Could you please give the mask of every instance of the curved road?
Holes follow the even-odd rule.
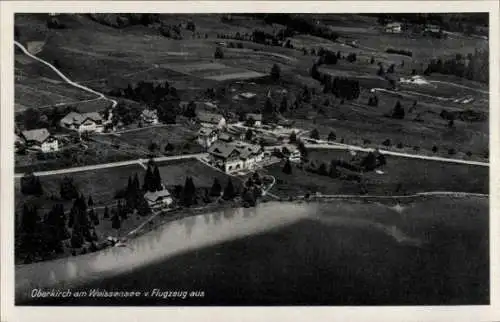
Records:
[[[51,64],[44,60],[30,53],[23,45],[16,41],[14,41],[14,44],[23,51],[24,54],[38,61],[52,69],[56,73],[66,82],[72,86],[91,93],[96,95],[100,98],[111,102],[113,108],[118,104],[116,100],[111,99],[107,97],[103,94],[85,86],[79,84],[71,80]]]

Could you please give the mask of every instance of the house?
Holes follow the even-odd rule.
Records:
[[[170,193],[167,189],[163,188],[165,189],[159,191],[151,192],[148,191],[144,196],[145,199],[151,209],[159,209],[164,208],[169,206],[173,204],[173,199]]]
[[[247,122],[251,119],[254,120],[254,126],[256,127],[260,127],[262,124],[262,114],[248,113],[247,113],[245,118]]]
[[[196,113],[198,122],[204,127],[215,127],[219,129],[223,129],[226,125],[226,121],[224,117],[220,114],[210,113],[201,111],[197,111]]]
[[[254,169],[263,159],[264,155],[263,149],[257,145],[247,144],[239,141],[229,142],[224,142],[219,140],[212,145],[208,151],[211,159],[214,164],[226,172]]]
[[[213,128],[209,128],[203,127],[198,131],[197,140],[198,144],[199,144],[205,148],[209,148],[218,138],[218,131]]]
[[[21,137],[24,141],[27,148],[38,150],[45,153],[50,152],[59,151],[58,140],[53,136],[52,136],[46,128],[41,128],[43,129],[39,129],[24,131],[21,133]]]
[[[301,154],[299,150],[298,149],[294,149],[296,150],[291,151],[288,157],[288,158],[290,161],[291,162],[298,163],[296,162],[301,162]]]
[[[234,96],[233,97],[234,100],[247,100],[247,101],[251,100],[255,100],[257,96],[257,94],[250,92],[242,92],[244,93],[240,93]]]
[[[441,27],[436,25],[426,25],[424,31],[430,33],[440,33],[441,31]]]
[[[152,125],[158,124],[159,122],[157,111],[158,110],[152,109],[146,109],[142,111],[141,115],[141,119],[145,124]]]
[[[384,29],[386,33],[401,33],[402,31],[402,24],[398,22],[393,22],[387,24]]]
[[[102,132],[104,128],[102,116],[96,112],[83,113],[71,112],[63,118],[60,122],[60,126],[71,130],[75,130],[79,132]]]

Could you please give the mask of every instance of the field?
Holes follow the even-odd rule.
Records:
[[[209,188],[213,185],[214,178],[217,178],[222,186],[223,188],[226,184],[229,177],[225,174],[206,165],[194,159],[188,159],[190,160],[169,161],[162,163],[158,163],[160,174],[165,184],[170,187],[178,185],[184,185],[186,177],[188,176],[192,177],[195,187],[200,188]],[[235,179],[233,179],[233,185],[237,183]]]
[[[386,156],[387,164],[380,168],[384,174],[373,172],[366,173],[361,177],[367,190],[367,194],[374,195],[399,195],[430,191],[446,191],[467,192],[488,194],[489,188],[489,169],[485,167],[454,164]],[[280,196],[301,195],[308,193],[320,192],[324,194],[360,194],[361,186],[357,181],[332,178],[313,173],[294,167],[290,176],[282,172],[283,162],[266,168],[267,173],[276,177],[277,183],[272,192]],[[318,150],[309,151],[309,158],[319,164],[323,162],[328,165],[332,160],[343,160],[349,162],[352,157],[349,152],[337,150]]]
[[[31,202],[38,205],[46,210],[50,210],[53,204],[58,203],[64,203],[65,210],[69,210],[71,206],[71,201],[64,201],[60,199],[59,189],[60,183],[65,176],[72,178],[77,188],[85,197],[92,196],[95,205],[100,206],[114,204],[114,198],[116,191],[126,186],[128,177],[137,173],[142,183],[144,169],[138,165],[126,166],[65,174],[39,177],[45,194],[40,198],[23,195],[20,190],[20,179],[15,179],[15,196],[16,210],[20,210],[22,206],[25,202]]]
[[[346,143],[376,145],[388,139],[395,145],[401,142],[404,151],[418,149],[423,154],[432,154],[431,149],[436,146],[438,155],[446,156],[451,148],[457,152],[453,157],[483,160],[489,158],[488,85],[452,76],[433,74],[425,78],[430,85],[402,85],[397,93],[378,91],[379,103],[377,107],[367,105],[372,88],[388,88],[388,82],[376,76],[379,62],[387,68],[391,64],[395,64],[394,78],[409,78],[413,69],[421,75],[429,59],[453,53],[467,54],[486,45],[484,40],[465,36],[440,39],[404,34],[384,34],[376,24],[375,18],[355,15],[321,17],[340,37],[336,42],[305,34],[297,34],[289,39],[294,48],[259,44],[249,41],[252,32],[258,29],[272,34],[285,26],[265,24],[261,19],[236,15],[231,22],[221,20],[222,15],[201,15],[187,16],[160,15],[165,24],[180,24],[192,19],[196,27],[196,33],[181,27],[182,39],[178,40],[162,37],[156,29],[137,25],[120,30],[100,24],[83,15],[63,17],[68,28],[55,32],[48,30],[44,46],[38,55],[49,61],[57,60],[62,71],[74,79],[103,92],[144,81],[168,82],[177,88],[181,100],[206,99],[205,89],[211,88],[227,90],[216,101],[232,122],[240,112],[258,112],[264,104],[268,91],[277,106],[285,95],[290,107],[305,86],[315,90],[311,103],[304,102],[300,108],[284,112],[283,116],[295,122],[295,126],[310,130],[317,128],[324,139],[331,130]],[[336,65],[322,65],[320,71],[336,76],[344,76],[359,80],[361,87],[360,98],[342,103],[331,94],[323,94],[319,82],[311,78],[310,69],[319,58],[310,51],[321,47],[340,52],[343,57],[351,53],[357,53],[357,59],[353,64],[341,58]],[[29,41],[42,41],[35,30],[44,30],[44,19],[24,15],[16,15],[16,19]],[[452,128],[438,115],[443,111],[473,111],[484,115],[483,121],[464,121],[456,119]],[[55,104],[63,99],[59,95],[49,99],[26,88],[26,101],[19,98],[16,102],[19,109],[31,106]],[[243,80],[249,76],[269,74],[274,63],[281,68],[281,80],[275,83],[261,80]],[[396,120],[388,117],[398,100],[406,111],[405,120]],[[53,74],[51,70],[29,70],[31,64],[20,65],[19,71],[31,75],[39,74],[46,78]],[[233,101],[232,96],[247,91],[258,94],[255,102]],[[388,47],[415,51],[413,57],[385,53]],[[224,58],[215,60],[214,53],[219,42],[225,42],[228,47],[222,47]],[[101,109],[97,101],[81,104],[84,110]],[[454,101],[469,97],[474,99],[465,105]],[[359,44],[354,47],[346,44],[354,40]],[[232,39],[237,32],[241,34],[239,40]],[[23,55],[16,54],[16,59],[22,59]],[[416,109],[409,111],[416,101]],[[224,40],[217,37],[225,34]],[[370,64],[372,56],[376,62]],[[18,87],[24,86],[20,80]]]

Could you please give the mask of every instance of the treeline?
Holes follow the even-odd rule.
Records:
[[[484,27],[489,27],[489,20],[488,13],[386,13],[380,14],[364,14],[364,15],[377,17],[377,22],[384,25],[391,21],[400,21],[419,25],[434,24],[446,30],[470,33],[484,33]]]
[[[99,23],[116,28],[123,28],[136,25],[142,25],[147,26],[151,24],[160,22],[160,14],[124,13],[92,13],[87,15],[91,19]]]
[[[295,32],[299,33],[308,34],[319,37],[327,39],[334,41],[339,38],[339,34],[333,31],[327,26],[323,24],[318,24],[312,19],[308,17],[295,14],[281,13],[270,13],[266,14],[253,14],[253,16],[263,19],[265,23],[270,24],[276,23],[277,24],[281,24],[285,26],[289,29],[289,32]]]
[[[474,54],[469,54],[465,57],[458,53],[455,57],[448,59],[435,59],[430,62],[424,72],[425,75],[429,75],[433,73],[438,73],[456,76],[484,83],[489,83],[489,52],[486,50],[476,50]]]
[[[398,54],[407,56],[412,57],[413,55],[412,51],[400,49],[399,49],[390,48],[386,49],[386,52],[390,54]]]
[[[165,123],[172,124],[176,122],[176,116],[179,112],[179,106],[180,100],[176,88],[170,85],[167,81],[164,83],[158,83],[141,81],[135,85],[128,84],[127,88],[115,89],[109,92],[110,96],[123,97],[157,109],[159,120]],[[129,124],[137,120],[138,114],[140,111],[138,107],[134,108],[123,102],[117,106],[114,115],[115,119],[114,122],[121,121],[125,124]]]

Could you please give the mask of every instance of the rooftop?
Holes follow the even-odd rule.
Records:
[[[218,124],[223,118],[224,117],[220,114],[211,113],[199,111],[198,113],[197,111],[197,117],[200,122],[205,123]]]
[[[152,192],[148,192],[144,194],[144,198],[148,201],[154,202],[161,198],[170,197],[170,193],[167,189],[163,189],[163,190]]]
[[[41,128],[43,129],[37,129],[25,131],[22,132],[22,136],[24,137],[26,141],[34,141],[39,143],[43,143],[50,135],[49,131],[45,128]]]

